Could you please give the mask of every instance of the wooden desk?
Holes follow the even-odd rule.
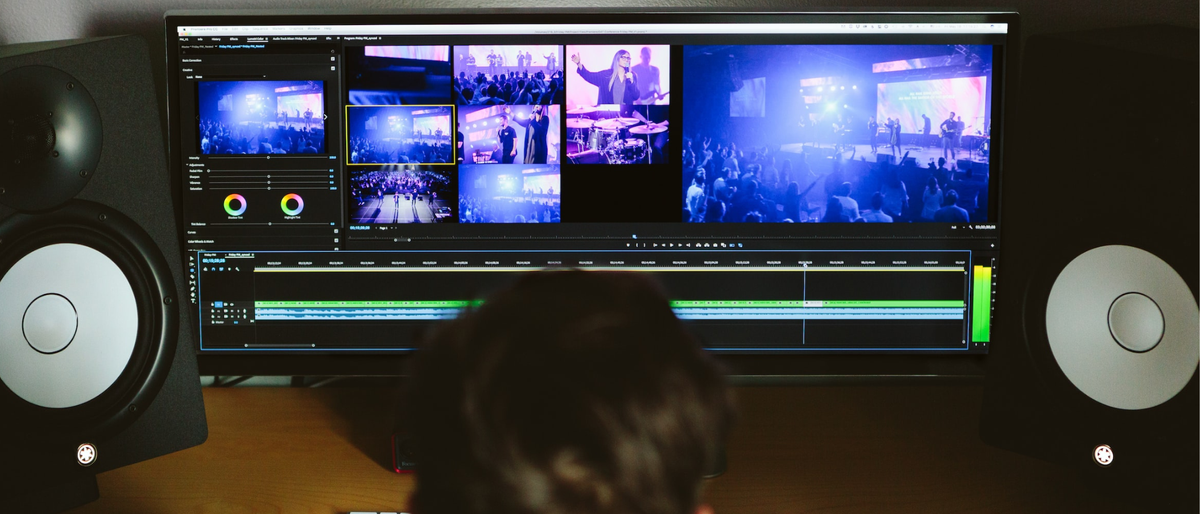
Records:
[[[1130,512],[1127,507],[1108,504],[1076,478],[1058,467],[984,445],[976,435],[982,388],[977,385],[920,386],[739,387],[740,418],[728,446],[728,472],[707,483],[705,497],[718,513],[1039,512]],[[199,447],[99,475],[100,500],[72,512],[139,514],[182,513],[344,513],[353,510],[389,511],[406,508],[413,480],[390,470],[388,438],[392,420],[393,391],[377,389],[343,388],[207,388],[204,392],[210,432],[209,440]]]

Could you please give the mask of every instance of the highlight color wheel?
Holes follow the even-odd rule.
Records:
[[[286,195],[282,198],[280,206],[284,213],[289,216],[294,216],[300,214],[304,208],[304,202],[301,196],[297,194],[291,193]],[[289,209],[288,204],[288,200],[294,200],[296,203],[296,209]]]

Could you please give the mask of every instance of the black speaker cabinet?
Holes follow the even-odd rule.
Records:
[[[1026,46],[1016,113],[1005,133],[1011,143],[1002,186],[1002,249],[998,269],[997,337],[988,358],[981,436],[989,444],[1057,463],[1082,474],[1104,496],[1155,510],[1197,512],[1200,489],[1200,400],[1197,383],[1200,341],[1197,301],[1200,174],[1197,161],[1200,92],[1197,31],[1170,27],[1142,27],[1029,38]]]
[[[201,444],[208,437],[188,316],[180,314],[189,305],[156,99],[145,42],[133,37],[0,47],[0,450],[0,512],[55,511],[86,500],[97,473]],[[72,497],[61,489],[83,483],[82,497]]]

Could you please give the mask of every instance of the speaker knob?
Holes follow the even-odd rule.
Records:
[[[75,337],[78,326],[78,314],[72,303],[63,296],[51,293],[40,296],[30,303],[22,319],[22,330],[26,340],[33,349],[44,354],[53,354],[61,351],[67,347]]]

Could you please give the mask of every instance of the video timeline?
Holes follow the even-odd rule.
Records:
[[[759,252],[702,250],[698,251],[520,252],[482,255],[471,252],[414,252],[405,254],[365,252],[281,253],[199,253],[201,329],[215,341],[230,342],[241,348],[277,348],[302,332],[304,341],[326,341],[320,334],[337,334],[319,349],[404,349],[393,337],[398,322],[426,323],[452,317],[525,271],[543,267],[573,267],[588,270],[619,270],[652,273],[665,285],[677,315],[692,323],[702,323],[722,337],[706,342],[714,349],[733,351],[838,351],[854,349],[921,351],[969,351],[973,343],[986,342],[990,320],[991,262],[975,263],[967,251],[765,251]],[[763,330],[786,330],[795,337],[764,349],[756,336]],[[245,318],[222,311],[230,305],[247,309]]]

